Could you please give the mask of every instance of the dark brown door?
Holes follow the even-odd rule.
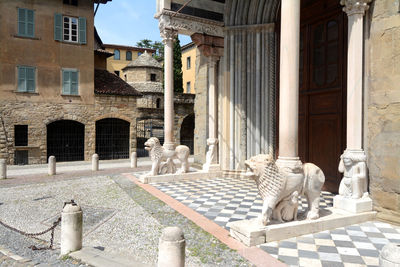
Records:
[[[346,71],[345,66],[347,61],[346,56],[346,26],[345,15],[337,0],[320,0],[318,1],[303,1],[301,15],[300,67],[299,136],[299,154],[303,162],[312,162],[322,169],[326,177],[324,189],[333,192],[337,192],[341,177],[338,171],[339,158],[345,147],[345,141]]]

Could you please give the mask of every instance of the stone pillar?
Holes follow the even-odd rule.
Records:
[[[92,171],[98,171],[99,169],[99,158],[98,154],[93,154],[92,157]]]
[[[277,162],[278,167],[288,167],[292,169],[302,166],[298,156],[298,123],[299,89],[299,57],[300,11],[300,0],[282,0],[281,9],[281,26],[280,61],[280,80],[279,113],[279,156]]]
[[[339,167],[339,171],[344,174],[339,187],[339,195],[335,196],[334,201],[334,207],[356,213],[372,210],[372,201],[368,195],[368,188],[366,159],[366,155],[362,147],[363,134],[362,132],[363,112],[362,114],[363,88],[363,19],[365,12],[369,8],[368,4],[372,0],[341,0],[340,4],[344,5],[343,11],[347,13],[348,17],[348,51],[347,74],[347,137],[346,141],[347,145],[346,149],[341,156]]]
[[[132,152],[131,155],[131,168],[137,168],[137,152]]]
[[[83,214],[81,208],[75,202],[71,201],[71,203],[67,203],[64,207],[62,212],[61,227],[61,255],[65,255],[71,252],[79,250],[82,248],[82,242],[83,220]]]
[[[164,87],[165,85],[164,94],[164,147],[168,150],[174,150],[175,146],[174,140],[173,135],[174,137],[174,84],[173,61],[173,46],[175,39],[177,36],[177,32],[172,29],[163,28],[161,31],[161,37],[163,38],[164,46]]]
[[[164,229],[160,238],[159,246],[158,261],[158,267],[170,266],[171,267],[183,267],[185,264],[185,239],[182,230],[178,227],[168,227]]]
[[[48,159],[48,174],[51,175],[55,175],[56,173],[56,160],[55,156],[50,156]]]
[[[7,177],[7,167],[6,160],[4,159],[0,159],[0,179],[6,179]]]
[[[208,140],[207,138],[208,151],[206,155],[206,162],[203,166],[203,170],[207,171],[216,170],[220,170],[220,166],[218,162],[218,86],[218,63],[224,51],[224,38],[196,33],[191,36],[192,41],[196,44],[201,54],[205,55],[208,59]]]

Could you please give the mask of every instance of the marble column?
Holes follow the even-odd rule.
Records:
[[[175,150],[174,135],[174,88],[173,57],[173,45],[178,32],[172,29],[167,29],[165,28],[160,31],[163,39],[164,45],[164,84],[165,88],[164,95],[164,146],[167,150]]]
[[[339,171],[344,174],[339,187],[339,195],[335,196],[334,201],[334,207],[356,213],[372,210],[372,201],[368,195],[368,189],[366,155],[362,146],[363,135],[362,131],[363,113],[362,105],[363,95],[363,21],[365,11],[369,8],[368,4],[372,0],[342,0],[340,3],[344,6],[343,11],[347,13],[348,17],[348,51],[347,74],[347,135],[346,141],[347,145],[346,149],[340,158]]]
[[[300,17],[300,0],[282,0],[281,7],[281,33],[280,56],[280,85],[279,108],[279,156],[277,162],[278,167],[289,167],[289,169],[297,169],[301,164],[298,155],[298,117],[299,95],[299,51]]]
[[[215,170],[219,170],[220,168],[218,164],[218,118],[217,111],[218,113],[217,104],[217,83],[218,85],[217,72],[216,74],[219,57],[214,56],[210,56],[208,64],[208,107],[209,105],[208,114],[208,118],[209,138],[207,139],[208,151],[206,155],[206,162],[203,166],[203,170],[208,171]]]

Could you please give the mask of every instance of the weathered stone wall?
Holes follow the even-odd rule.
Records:
[[[72,103],[68,104],[54,103],[34,103],[26,101],[0,101],[0,151],[2,157],[6,158],[9,164],[13,164],[15,151],[14,140],[14,125],[28,125],[28,146],[24,147],[19,147],[18,149],[28,150],[28,160],[29,164],[45,163],[47,156],[47,146],[46,142],[47,130],[47,125],[52,122],[59,120],[73,120],[81,123],[85,125],[85,160],[90,160],[92,154],[95,153],[95,121],[106,118],[118,118],[130,122],[130,150],[133,151],[136,147],[136,117],[139,115],[136,107],[136,97],[120,96],[95,96],[95,105],[87,105]]]
[[[400,214],[400,87],[400,17],[398,13],[398,1],[388,0],[381,0],[372,2],[367,19],[366,49],[367,53],[366,68],[366,128],[366,149],[368,156],[368,160],[370,184],[370,190],[376,210],[381,211],[379,217],[399,222]]]

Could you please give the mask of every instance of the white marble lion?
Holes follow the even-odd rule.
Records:
[[[152,162],[152,169],[148,175],[153,176],[161,174],[170,173],[186,173],[189,171],[189,164],[188,160],[190,153],[190,148],[184,145],[179,145],[173,150],[167,150],[160,144],[159,139],[155,137],[150,137],[145,143],[145,149],[149,151],[149,155]],[[176,168],[173,160],[178,158],[181,163],[181,168],[177,172]]]

